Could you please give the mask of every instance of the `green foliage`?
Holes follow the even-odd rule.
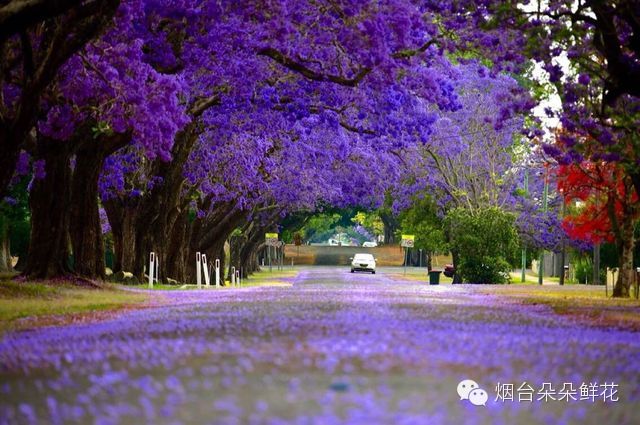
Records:
[[[14,185],[13,185],[9,191],[8,197],[12,199],[12,204],[4,200],[0,200],[0,230],[6,226],[9,235],[11,254],[14,256],[23,257],[27,256],[30,233],[30,214],[28,202],[28,192],[27,188],[30,177],[24,177]]]
[[[445,219],[445,224],[448,235],[451,250],[459,255],[457,270],[465,282],[476,283],[505,283],[509,281],[510,261],[513,253],[517,251],[518,239],[514,224],[515,219],[513,215],[496,207],[491,207],[473,211],[457,208],[448,213]]]
[[[574,270],[574,279],[575,283],[588,284],[593,284],[593,263],[591,257],[583,255],[579,258],[575,260],[573,264]],[[600,275],[600,283],[603,284],[606,280],[606,267],[601,264]]]
[[[378,213],[376,212],[364,212],[360,211],[352,218],[352,222],[360,225],[367,229],[372,235],[377,236],[383,235],[384,231],[384,225]]]
[[[96,139],[102,135],[109,135],[113,133],[113,131],[108,122],[101,121],[91,128],[92,132],[93,138]]]
[[[420,199],[415,199],[411,207],[401,213],[399,218],[402,234],[415,234],[415,248],[422,249],[429,253],[443,252],[447,252],[448,250],[444,232],[442,219],[436,215],[436,205],[431,198],[427,197]]]
[[[319,214],[312,217],[308,220],[303,229],[305,239],[314,242],[318,242],[325,241],[333,235],[334,229],[338,224],[342,217],[339,213],[329,213],[327,214]]]

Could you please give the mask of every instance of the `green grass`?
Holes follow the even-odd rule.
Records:
[[[3,279],[0,283],[0,334],[9,330],[22,329],[26,327],[35,327],[52,323],[62,323],[78,315],[115,310],[142,303],[148,299],[148,295],[123,291],[110,286],[100,289],[89,289],[63,283],[54,283],[16,282]],[[30,319],[28,324],[23,323],[26,318]]]
[[[520,281],[522,276],[520,272],[510,272],[511,280],[511,284],[521,284],[525,285],[529,284],[538,285],[538,279],[537,275],[526,273],[525,276],[525,282]],[[544,277],[544,281],[548,282],[553,281],[558,284],[560,278],[555,278],[548,277]]]
[[[404,268],[397,268],[397,271],[389,274],[395,278],[405,280],[428,283],[429,281],[428,272],[425,266],[422,268],[418,267],[407,267],[405,274]],[[448,277],[442,273],[440,274],[439,283],[442,284],[447,284],[452,283],[452,278]],[[435,266],[434,269],[438,269]]]
[[[286,280],[294,278],[300,273],[297,270],[287,269],[279,271],[274,267],[273,271],[269,272],[268,267],[264,267],[261,271],[257,272],[242,280],[241,285],[243,287],[268,286],[286,286],[291,284]],[[183,285],[183,284],[174,285],[158,284],[154,284],[153,289],[162,291],[167,290],[194,290],[199,288],[194,284]],[[225,281],[225,285],[217,289],[233,289],[229,280]],[[135,287],[145,289],[149,288],[146,283]],[[215,280],[209,288],[210,289],[215,289]],[[205,287],[203,282],[203,288]]]
[[[242,286],[278,286],[289,285],[291,283],[284,279],[293,279],[300,273],[296,270],[287,269],[278,271],[274,268],[270,273],[267,266],[260,271],[255,273],[242,281]]]
[[[611,292],[606,295],[604,286],[578,285],[554,286],[518,284],[519,285],[501,285],[488,287],[478,286],[477,291],[495,295],[510,297],[515,302],[527,305],[536,305],[541,304],[550,307],[555,313],[573,316],[586,323],[596,324],[606,326],[616,326],[640,330],[640,300],[633,298],[610,298]]]

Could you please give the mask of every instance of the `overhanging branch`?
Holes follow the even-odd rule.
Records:
[[[269,57],[283,66],[302,75],[306,78],[314,81],[327,82],[331,82],[340,85],[350,87],[355,87],[370,73],[372,69],[367,67],[360,69],[353,78],[349,78],[342,76],[319,73],[296,61],[288,57],[276,49],[268,47],[258,51],[258,55]]]

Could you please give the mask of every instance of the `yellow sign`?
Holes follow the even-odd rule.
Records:
[[[403,235],[405,234],[401,235],[401,246],[404,247],[414,247],[415,235]]]
[[[265,239],[278,239],[278,233],[266,233],[265,235]]]

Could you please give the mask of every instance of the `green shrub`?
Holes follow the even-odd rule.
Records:
[[[509,273],[511,269],[509,262],[510,258],[516,250],[518,239],[514,224],[515,219],[513,215],[496,207],[490,207],[478,210],[469,210],[461,208],[454,209],[447,214],[445,220],[451,251],[457,255],[457,271],[465,282],[474,283],[505,283],[509,281]]]

